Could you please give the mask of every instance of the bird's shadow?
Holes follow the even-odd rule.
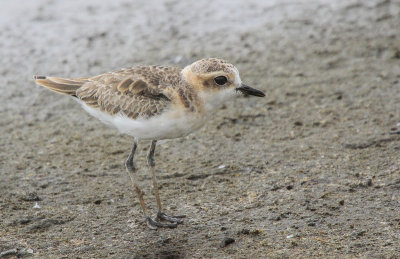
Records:
[[[147,247],[149,248],[135,253],[134,258],[144,258],[175,259],[179,259],[186,258],[186,250],[184,246],[186,242],[178,238],[168,237],[158,241],[151,247]]]

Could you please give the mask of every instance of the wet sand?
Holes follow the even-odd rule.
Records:
[[[374,1],[316,1],[172,1],[72,1],[5,1],[0,11],[0,217],[0,257],[65,258],[198,258],[369,257],[399,258],[400,198],[400,134],[396,124],[400,122],[400,1]],[[142,64],[184,66],[204,57],[220,57],[236,65],[245,83],[266,91],[266,99],[240,97],[224,106],[201,130],[181,139],[172,140],[159,146],[155,152],[161,197],[168,212],[187,215],[185,222],[176,229],[148,230],[144,223],[139,203],[125,174],[123,165],[133,140],[91,117],[72,99],[51,92],[34,85],[31,75],[38,74],[72,77],[94,75],[124,67]],[[149,207],[155,212],[156,207],[149,173],[145,170],[148,142],[140,142],[137,158],[140,169],[138,176]]]

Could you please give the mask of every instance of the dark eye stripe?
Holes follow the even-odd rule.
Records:
[[[217,85],[221,85],[221,86],[227,83],[228,80],[227,77],[223,76],[217,76],[219,77],[215,77],[214,80]]]

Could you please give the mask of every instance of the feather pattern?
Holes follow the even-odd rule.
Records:
[[[182,69],[174,67],[160,66],[140,66],[124,69],[87,78],[72,78],[74,79],[40,76],[34,76],[36,83],[56,92],[72,96],[77,100],[88,113],[106,123],[117,127],[119,131],[142,139],[166,139],[184,136],[200,128],[215,109],[236,93],[235,89],[242,84],[237,70],[233,65],[217,59],[202,59]],[[222,85],[214,81],[217,76],[226,78],[226,83]]]
[[[174,88],[181,83],[180,69],[173,67],[151,66],[140,66],[112,72],[89,78],[70,79],[53,77],[35,76],[36,83],[49,89],[64,94],[71,95],[78,98],[89,107],[94,108],[111,115],[122,113],[127,117],[131,119],[144,118],[149,118],[159,114],[171,105],[171,100],[173,97]]]

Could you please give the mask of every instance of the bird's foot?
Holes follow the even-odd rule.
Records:
[[[183,218],[187,217],[185,215],[169,216],[164,213],[160,211],[158,211],[157,216],[157,220],[164,220],[172,223],[181,224],[183,223]]]
[[[149,217],[147,217],[146,220],[148,228],[153,229],[151,230],[156,230],[160,227],[165,228],[176,228],[178,224],[176,223],[167,223],[159,222],[158,220],[154,220]]]
[[[169,216],[164,213],[160,211],[159,210],[156,217],[154,220],[150,217],[146,217],[146,221],[148,228],[153,229],[151,230],[156,230],[159,228],[176,228],[178,225],[183,223],[183,218],[187,216],[183,215],[173,216]],[[160,221],[167,221],[170,223],[162,222]]]

